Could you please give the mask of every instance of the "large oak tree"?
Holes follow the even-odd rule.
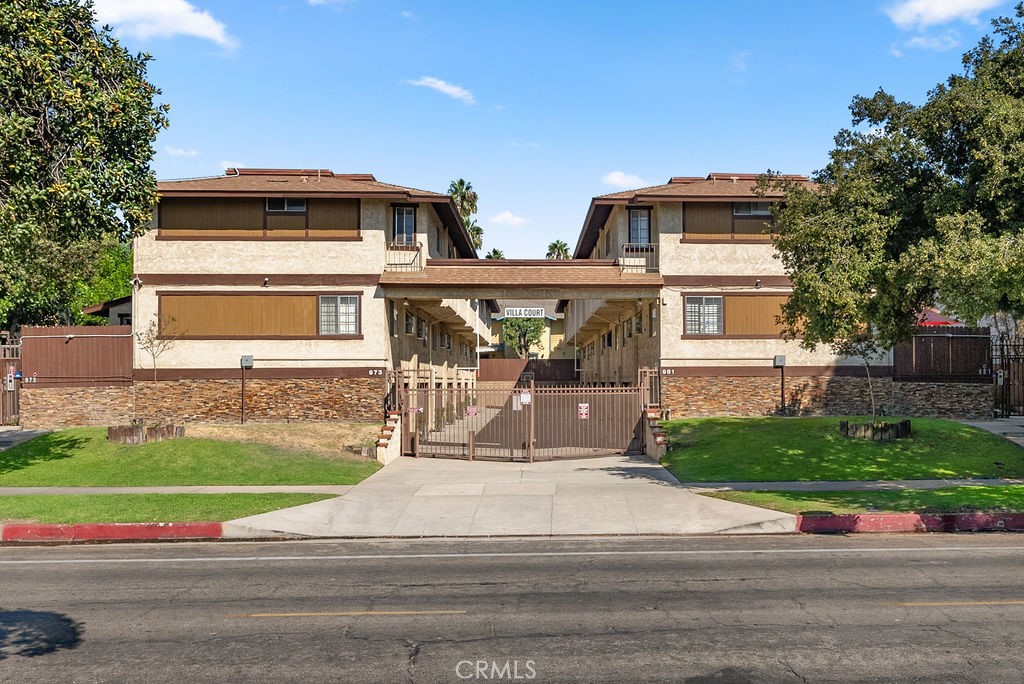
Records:
[[[97,257],[144,231],[156,199],[156,180],[150,165],[156,133],[167,124],[167,106],[153,103],[159,92],[145,77],[149,54],[132,54],[118,44],[107,28],[96,28],[91,0],[4,0],[0,5],[0,325],[60,323],[75,319],[83,286],[95,275]]]
[[[889,345],[912,335],[923,307],[937,302],[968,322],[995,314],[1024,315],[1024,13],[1024,2],[1016,7],[1016,17],[995,19],[993,32],[963,56],[964,70],[935,87],[920,106],[900,101],[880,88],[872,97],[855,97],[851,105],[852,127],[838,132],[828,166],[814,174],[815,187],[770,179],[765,183],[787,190],[787,205],[776,211],[776,247],[795,288],[782,313],[787,334],[812,348],[824,342],[844,352]]]

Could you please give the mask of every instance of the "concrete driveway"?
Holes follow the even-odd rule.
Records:
[[[662,534],[775,533],[795,531],[795,516],[697,495],[680,484],[666,469],[643,457],[614,456],[602,458],[521,464],[404,457],[387,466],[340,497],[224,523],[224,535],[243,538],[275,535],[374,537]]]

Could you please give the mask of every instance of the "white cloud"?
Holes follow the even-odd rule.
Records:
[[[615,170],[605,174],[602,178],[602,182],[608,185],[622,189],[628,189],[642,187],[648,185],[646,181],[634,174],[629,174],[622,171]]]
[[[409,10],[403,10],[400,12],[400,16],[405,19],[413,19],[415,16],[413,12]]]
[[[941,52],[951,50],[959,44],[958,35],[955,31],[949,31],[944,34],[937,36],[915,36],[911,38],[904,43],[904,47],[925,50],[937,51]]]
[[[888,51],[889,55],[898,58],[902,57],[904,53],[900,49],[898,44],[892,43]]]
[[[116,34],[146,40],[153,37],[168,38],[178,35],[186,35],[210,40],[222,47],[230,49],[236,47],[237,41],[226,32],[225,25],[211,16],[208,11],[201,11],[185,0],[94,0],[96,19],[99,24],[114,26]]]
[[[340,7],[349,4],[354,0],[308,0],[308,4],[314,6],[331,6]]]
[[[167,145],[164,149],[169,155],[179,157],[193,157],[197,155],[197,149],[188,149],[175,147]]]
[[[978,14],[1002,4],[1005,0],[902,0],[887,7],[884,11],[896,25],[902,29],[920,28],[960,20],[973,24],[978,24]]]
[[[540,147],[540,145],[532,142],[522,143],[513,140],[510,144],[514,147],[519,148],[536,149]]]
[[[243,162],[233,161],[220,161],[219,165],[222,171],[231,168],[246,168],[247,165]]]
[[[430,88],[467,104],[475,104],[475,99],[471,92],[461,87],[433,77],[425,76],[416,80],[406,82],[410,85]]]
[[[496,225],[514,227],[520,227],[529,223],[529,219],[515,215],[511,211],[507,210],[498,214],[490,219],[490,223]]]
[[[749,65],[749,60],[752,55],[752,52],[748,50],[734,52],[730,56],[730,64],[733,70],[740,73],[746,72]]]

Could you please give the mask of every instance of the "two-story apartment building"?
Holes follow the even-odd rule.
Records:
[[[227,419],[239,413],[238,385],[243,356],[251,356],[246,405],[252,417],[270,419],[380,418],[392,368],[416,369],[432,386],[453,387],[471,383],[478,345],[488,339],[490,303],[467,299],[388,299],[378,281],[385,270],[418,271],[429,259],[476,259],[475,249],[450,196],[380,182],[369,174],[338,174],[322,169],[228,169],[224,176],[161,182],[151,230],[134,242],[135,286],[132,317],[136,332],[153,341],[135,341],[137,412],[141,417],[169,415],[191,419]]]
[[[578,346],[583,379],[594,382],[613,384],[635,383],[639,367],[659,367],[663,404],[679,415],[767,414],[782,404],[782,370],[775,367],[777,356],[785,356],[785,403],[789,409],[803,411],[862,411],[867,405],[865,373],[860,359],[837,358],[825,347],[810,353],[794,341],[782,341],[776,318],[792,287],[771,244],[772,219],[771,204],[784,199],[779,193],[755,194],[756,174],[711,174],[705,177],[673,177],[667,184],[595,197],[591,203],[573,255],[577,259],[616,259],[622,268],[660,273],[664,283],[658,300],[566,302],[567,338]],[[883,359],[874,372],[885,376],[892,368]],[[806,177],[790,176],[794,180],[808,182]]]

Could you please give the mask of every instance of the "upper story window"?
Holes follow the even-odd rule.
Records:
[[[394,213],[393,240],[396,244],[403,245],[410,245],[415,243],[415,236],[416,210],[414,206],[395,206],[393,209]]]
[[[767,202],[735,202],[733,205],[733,213],[737,216],[771,216],[771,203]]]
[[[648,207],[641,209],[629,209],[629,243],[646,245],[650,243],[650,223],[651,211]]]
[[[266,198],[266,208],[267,212],[278,212],[301,213],[306,212],[306,199],[302,198]]]

